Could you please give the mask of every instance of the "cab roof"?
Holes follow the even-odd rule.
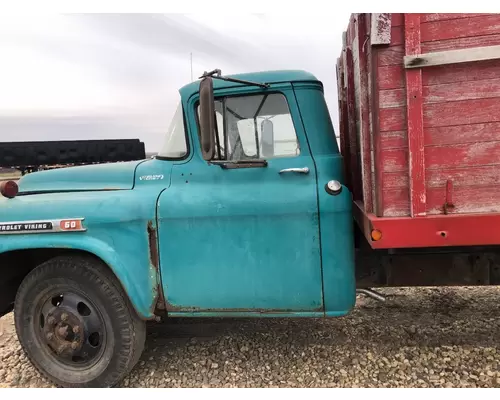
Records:
[[[276,71],[267,71],[246,73],[230,75],[222,75],[227,77],[259,83],[269,83],[269,84],[285,82],[298,82],[311,81],[320,83],[320,81],[312,74],[306,71],[300,70],[278,70]],[[179,91],[183,98],[188,98],[199,91],[199,87],[200,79],[182,87]],[[238,86],[243,86],[243,84],[221,80],[222,79],[213,79],[213,90]]]

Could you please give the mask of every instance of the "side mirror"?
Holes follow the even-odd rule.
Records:
[[[211,77],[205,77],[200,83],[200,90],[199,88],[200,96],[200,132],[202,155],[205,161],[213,159],[215,150],[215,110],[213,90],[213,81]]]
[[[263,157],[270,157],[274,156],[274,129],[272,121],[266,119],[266,120],[262,121],[261,125],[261,129],[262,135],[261,134],[262,149],[262,153]]]

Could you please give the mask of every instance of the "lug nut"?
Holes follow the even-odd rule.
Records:
[[[73,326],[73,333],[77,334],[78,332],[79,334],[80,328],[79,326],[75,326],[74,328]]]
[[[73,343],[72,341],[71,347],[73,350],[77,349],[78,345],[78,342],[74,341]]]
[[[61,337],[66,337],[68,333],[68,331],[67,333],[68,328],[69,327],[65,326],[60,328],[59,327],[58,332]]]
[[[56,321],[54,317],[52,316],[51,316],[47,319],[47,323],[50,325],[54,325]]]
[[[64,312],[61,316],[61,320],[64,321],[66,321],[68,319],[68,315],[65,313]]]
[[[48,341],[52,340],[54,335],[52,335],[54,334],[50,332],[48,333],[47,333],[46,337]]]

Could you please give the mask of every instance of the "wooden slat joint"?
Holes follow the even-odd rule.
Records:
[[[410,69],[435,66],[471,62],[483,61],[500,59],[500,45],[495,46],[487,46],[463,49],[428,53],[411,55],[406,55],[404,58],[404,65],[406,69]]]

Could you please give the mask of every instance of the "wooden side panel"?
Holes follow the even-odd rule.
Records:
[[[364,14],[352,14],[344,38],[342,54],[338,62],[339,67],[337,73],[342,84],[338,86],[339,98],[341,148],[344,155],[344,162],[348,184],[353,194],[354,199],[362,202],[367,212],[373,212],[373,182],[370,108],[370,102],[371,96],[370,89],[371,79],[367,71],[371,66],[369,60],[371,50],[367,38],[367,34],[371,29],[371,16]],[[384,14],[381,18],[386,18]]]
[[[337,79],[338,93],[339,111],[340,149],[343,157],[345,180],[346,178],[346,186],[353,192],[353,184],[351,164],[351,145],[349,135],[349,122],[347,98],[347,81],[346,58],[346,34],[344,34],[343,43],[344,43],[342,51],[337,64]]]
[[[490,60],[430,67],[421,69],[422,107],[422,136],[426,202],[424,211],[428,214],[444,214],[446,198],[453,198],[453,207],[447,209],[446,213],[500,212],[500,61]],[[411,216],[409,143],[415,140],[411,132],[409,103],[411,99],[408,89],[412,89],[412,81],[408,85],[407,72],[402,64],[405,51],[405,15],[392,14],[391,43],[388,47],[378,47],[376,75],[378,96],[377,113],[379,122],[379,155],[375,164],[376,176],[381,175],[382,187],[376,189],[384,192],[383,216]],[[500,14],[420,14],[420,53],[500,45]]]
[[[361,163],[359,139],[358,132],[359,123],[356,90],[355,84],[356,80],[355,75],[356,71],[355,66],[354,53],[352,46],[355,37],[354,24],[352,16],[351,21],[348,28],[346,38],[346,90],[348,135],[350,156],[349,154],[350,164],[351,180],[353,196],[354,200],[363,200],[361,173]]]
[[[423,104],[429,104],[443,102],[448,102],[468,100],[500,97],[500,77],[493,79],[488,79],[472,81],[463,81],[427,86],[423,86],[422,92],[423,96]],[[379,101],[380,107],[385,108],[403,107],[406,102],[406,93],[405,89],[395,89],[391,90],[381,90],[379,93]]]
[[[356,64],[354,64],[356,80],[355,85],[357,94],[356,98],[358,107],[357,120],[357,128],[360,147],[361,173],[362,183],[363,200],[365,211],[369,213],[373,212],[372,173],[371,141],[369,115],[369,95],[368,72],[368,52],[372,49],[367,39],[369,20],[366,14],[357,14],[355,24],[355,40],[353,47],[353,52],[356,52],[355,56]]]

